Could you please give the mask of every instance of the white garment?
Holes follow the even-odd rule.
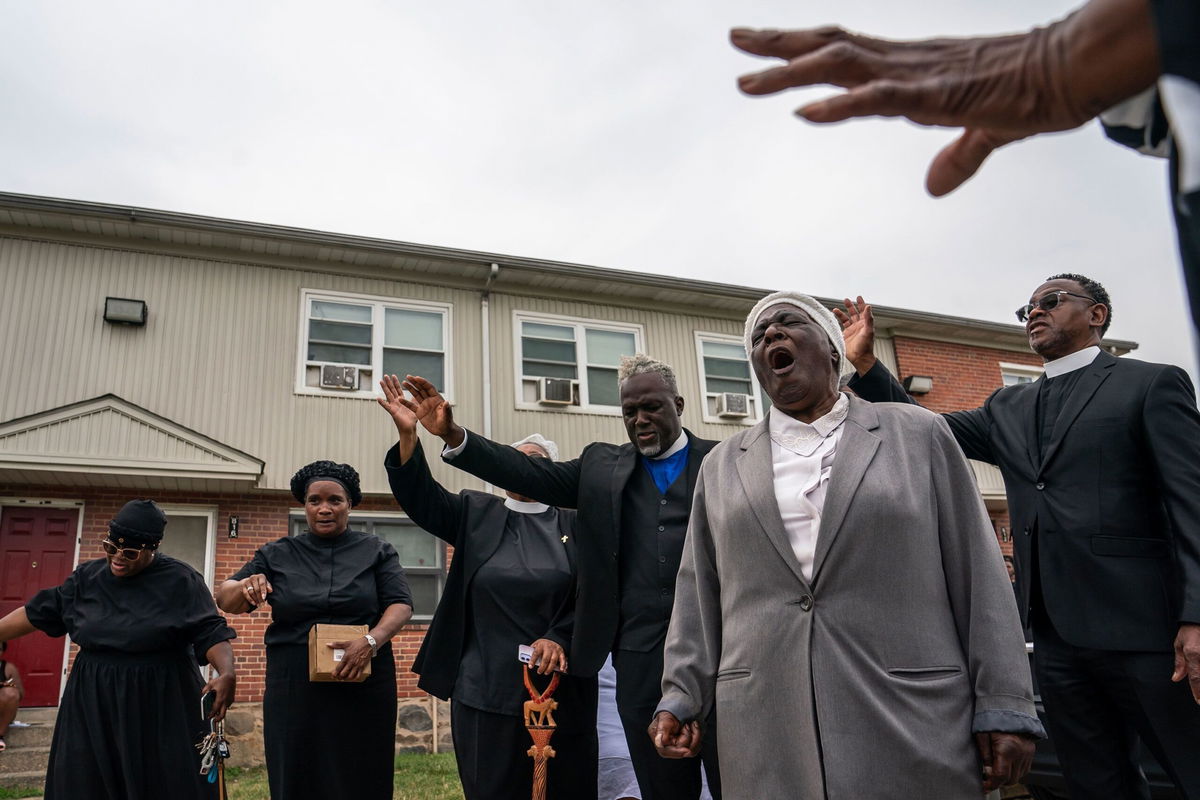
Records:
[[[769,412],[769,432],[772,443],[772,457],[775,495],[787,537],[806,580],[811,581],[816,547],[825,496],[837,447],[849,407],[848,396],[840,394],[831,411],[810,424],[802,422],[774,409]]]
[[[548,510],[549,506],[543,503],[519,501],[507,496],[504,502],[505,507],[517,513],[528,514],[539,514]]]
[[[598,749],[598,800],[621,800],[625,798],[641,799],[642,795],[638,785],[630,757],[623,726],[618,713],[615,696],[616,674],[610,654],[598,675],[598,705],[597,709]],[[699,800],[712,800],[707,784],[706,776],[702,770],[702,791]],[[709,735],[716,735],[710,730]]]
[[[1045,362],[1044,367],[1046,378],[1054,378],[1066,374],[1090,365],[1101,352],[1098,346],[1093,345],[1058,359]]]
[[[650,457],[653,460],[661,460],[669,457],[678,452],[686,446],[688,442],[688,438],[685,432],[681,430],[680,434],[672,445],[656,456]]]

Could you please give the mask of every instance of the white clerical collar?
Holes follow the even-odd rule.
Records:
[[[1101,352],[1099,346],[1093,345],[1060,358],[1045,362],[1044,366],[1045,376],[1049,378],[1055,378],[1090,365]]]
[[[549,506],[543,503],[518,501],[510,497],[506,497],[504,504],[507,508],[515,512],[525,514],[537,514],[542,513],[548,510]]]
[[[658,455],[651,457],[651,460],[661,460],[669,457],[677,453],[686,446],[688,442],[688,438],[685,432],[681,430],[679,437],[675,441],[669,448]]]
[[[773,408],[768,412],[770,438],[782,447],[800,455],[810,455],[818,444],[826,439],[838,429],[846,419],[849,408],[849,399],[845,393],[840,393],[831,410],[811,423],[805,423]]]

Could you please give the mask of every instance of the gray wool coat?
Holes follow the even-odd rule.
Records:
[[[665,651],[662,709],[683,720],[703,719],[714,703],[725,800],[879,800],[908,797],[979,800],[982,778],[972,730],[1039,731],[1015,598],[971,470],[942,418],[916,406],[866,403],[853,397],[835,457],[818,533],[812,582],[806,581],[787,539],[774,494],[771,444],[766,420],[720,443],[706,459],[699,476]]]

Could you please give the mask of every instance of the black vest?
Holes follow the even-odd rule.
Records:
[[[690,514],[691,498],[688,492],[688,474],[686,465],[664,495],[659,490],[640,458],[623,491],[619,565],[620,593],[620,621],[614,649],[648,652],[660,646],[665,637],[674,600],[674,591]]]

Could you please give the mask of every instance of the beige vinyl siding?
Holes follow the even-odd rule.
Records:
[[[451,340],[457,404],[465,417],[480,417],[478,385],[480,370],[479,293],[413,283],[96,247],[0,237],[0,281],[9,313],[0,317],[0,368],[7,379],[0,400],[0,422],[34,414],[110,392],[175,422],[267,462],[259,488],[283,490],[296,467],[320,457],[349,462],[362,473],[365,492],[387,492],[381,458],[395,438],[391,422],[373,400],[295,395],[302,288],[448,303],[453,306]],[[107,325],[101,316],[106,295],[146,300],[150,315],[144,329]],[[457,486],[476,486],[449,469],[437,468]]]
[[[673,365],[676,371],[680,393],[685,398],[684,425],[703,438],[724,438],[740,428],[735,425],[708,424],[701,421],[702,400],[695,352],[694,331],[740,334],[741,320],[735,320],[633,309],[597,302],[572,302],[498,293],[491,298],[491,325],[493,389],[493,438],[500,441],[514,441],[536,431],[556,441],[564,458],[576,457],[585,445],[594,441],[623,442],[627,439],[620,416],[613,413],[573,413],[555,410],[527,410],[516,408],[517,355],[514,316],[515,312],[528,312],[574,319],[582,319],[642,326],[644,353]]]
[[[408,281],[330,273],[311,261],[287,267],[83,244],[0,237],[0,281],[10,313],[0,316],[0,367],[8,378],[0,400],[0,423],[110,393],[266,463],[258,488],[283,490],[295,468],[322,457],[353,464],[362,473],[364,492],[387,493],[382,455],[395,439],[391,422],[372,400],[295,393],[301,345],[301,292],[306,289],[451,305],[448,350],[457,420],[473,430],[483,431],[482,353],[479,291]],[[700,437],[722,439],[741,429],[741,423],[705,423],[695,344],[696,331],[741,337],[741,313],[724,308],[698,309],[692,314],[613,304],[611,297],[586,296],[570,301],[496,289],[490,297],[492,439],[512,442],[535,430],[559,442],[564,458],[575,457],[590,441],[626,441],[619,415],[517,409],[515,399],[514,311],[641,326],[643,351],[675,366],[685,403],[684,424]],[[150,314],[144,329],[110,325],[101,319],[106,295],[146,300]],[[480,484],[432,457],[434,473],[449,489],[478,488]],[[881,359],[895,370],[890,339],[880,338],[875,348]],[[438,280],[438,275],[408,269],[414,280]],[[78,452],[91,452],[94,443],[78,441]],[[423,434],[427,448],[436,452],[438,445]],[[71,441],[56,445],[71,451]]]
[[[517,408],[516,395],[517,354],[514,315],[519,312],[530,312],[573,319],[577,318],[643,326],[643,351],[649,355],[672,365],[676,372],[680,394],[685,398],[684,425],[699,437],[722,440],[744,427],[740,422],[707,423],[702,420],[703,399],[695,343],[695,331],[742,337],[743,317],[691,315],[633,309],[597,302],[573,302],[499,293],[493,295],[490,306],[491,320],[493,395],[493,438],[499,441],[515,441],[533,432],[539,432],[557,442],[564,459],[576,457],[585,445],[594,441],[623,442],[627,439],[620,416],[601,413],[570,413],[551,409],[531,411]],[[894,369],[895,362],[891,339],[882,337],[875,342],[878,357]],[[478,420],[471,424],[478,430]]]

